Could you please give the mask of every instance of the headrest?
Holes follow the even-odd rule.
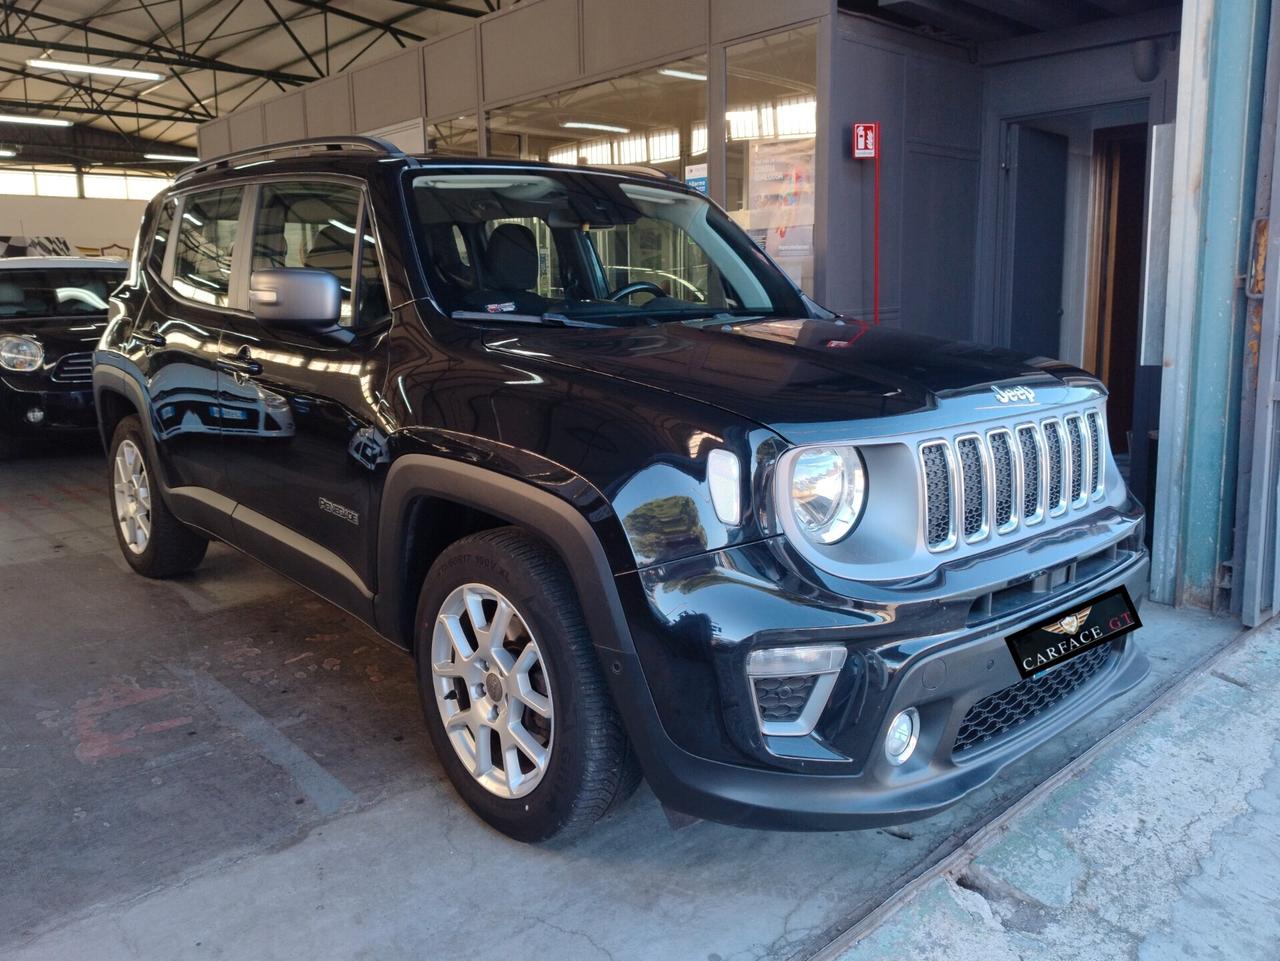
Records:
[[[351,275],[353,256],[354,239],[351,234],[331,225],[322,229],[303,257],[304,267],[326,270],[336,274],[342,279],[349,279]]]
[[[505,291],[520,291],[532,289],[537,284],[538,266],[538,255],[534,233],[523,224],[505,223],[496,227],[489,238],[485,254],[486,281],[485,286],[490,289]]]
[[[26,299],[24,289],[15,284],[6,282],[0,282],[0,305],[23,305]]]

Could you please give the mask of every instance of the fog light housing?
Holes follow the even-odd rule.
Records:
[[[25,419],[28,424],[34,425],[38,425],[43,422],[45,415],[44,410],[38,407],[34,407],[25,412]]]
[[[813,645],[762,649],[751,652],[747,659],[746,667],[761,733],[766,736],[806,736],[812,732],[830,697],[839,673],[847,657],[847,650],[841,645]]]
[[[890,723],[884,744],[884,749],[887,760],[895,766],[902,765],[912,756],[919,740],[920,726],[920,717],[916,708],[910,707],[896,715]]]

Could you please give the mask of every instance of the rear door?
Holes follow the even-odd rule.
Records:
[[[265,182],[256,187],[249,270],[296,267],[325,270],[336,275],[343,290],[341,325],[350,333],[346,342],[267,328],[250,316],[237,317],[224,333],[221,349],[223,366],[222,403],[245,413],[237,426],[226,425],[222,437],[230,488],[236,501],[237,539],[246,549],[354,611],[368,605],[373,585],[374,518],[369,508],[373,478],[385,462],[385,436],[379,428],[378,393],[385,377],[386,335],[390,318],[373,226],[361,184],[352,181],[300,178]]]

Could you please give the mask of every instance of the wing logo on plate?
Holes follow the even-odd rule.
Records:
[[[1076,635],[1087,621],[1093,607],[1087,607],[1076,613],[1066,616],[1060,619],[1057,624],[1047,626],[1043,629],[1055,634]]]

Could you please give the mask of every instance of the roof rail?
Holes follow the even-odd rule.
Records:
[[[641,164],[613,164],[601,168],[615,172],[620,171],[631,174],[669,180],[678,180],[675,175],[656,166]]]
[[[366,151],[389,157],[402,157],[406,156],[401,150],[389,142],[378,138],[363,136],[334,136],[290,140],[237,151],[222,155],[184,167],[175,175],[175,184],[196,174],[221,167],[228,167],[250,158],[265,158],[276,154],[295,157],[334,151]]]

